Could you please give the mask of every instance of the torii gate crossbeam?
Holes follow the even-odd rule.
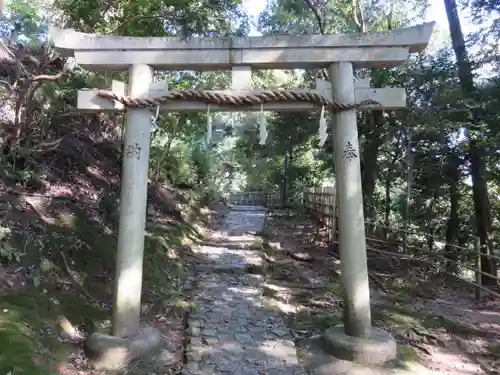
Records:
[[[75,57],[81,67],[95,71],[127,71],[132,64],[143,64],[166,70],[178,69],[189,70],[229,70],[236,65],[246,65],[256,69],[273,69],[326,68],[333,62],[345,61],[354,63],[356,67],[378,68],[397,66],[405,61],[409,54],[423,51],[427,46],[433,27],[433,22],[418,26],[385,32],[364,33],[337,35],[282,36],[191,38],[185,40],[169,37],[135,37],[103,36],[52,27],[49,30],[59,52],[64,55]]]

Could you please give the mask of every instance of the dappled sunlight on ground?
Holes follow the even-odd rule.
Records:
[[[298,362],[292,335],[278,312],[267,305],[267,299],[263,294],[262,286],[265,280],[261,272],[249,272],[249,268],[256,264],[262,264],[261,251],[261,242],[254,234],[261,230],[264,222],[263,210],[258,211],[253,207],[247,212],[243,206],[229,212],[227,219],[221,227],[223,234],[210,237],[195,251],[197,257],[196,274],[196,288],[193,294],[195,307],[190,313],[188,327],[191,334],[187,362],[183,370],[184,374],[204,374],[235,373],[244,375],[249,374],[272,374],[303,375],[303,370]]]
[[[191,313],[189,326],[192,332],[190,353],[188,357],[187,373],[217,373],[227,371],[238,373],[252,373],[253,369],[261,370],[270,369],[277,371],[288,371],[292,373],[301,373],[295,353],[295,349],[288,330],[279,316],[266,308],[262,295],[261,289],[262,277],[258,275],[235,275],[223,273],[224,274],[204,274],[199,276],[199,287],[196,297],[197,311]]]
[[[246,268],[250,265],[261,265],[262,260],[258,252],[250,250],[233,250],[222,247],[218,247],[202,245],[194,253],[206,256],[207,260],[211,261],[215,265],[229,266],[233,268],[238,268],[242,269]]]
[[[381,291],[378,284],[373,284],[371,292],[373,324],[391,332],[397,339],[401,353],[407,363],[418,361],[436,374],[480,374],[489,373],[500,367],[494,363],[500,357],[491,350],[493,345],[500,354],[499,310],[497,304],[489,303],[476,304],[472,299],[473,295],[468,289],[465,295],[461,289],[442,288],[437,297],[430,299],[412,296],[402,288],[398,288],[394,293],[390,290]],[[296,340],[321,334],[326,327],[342,323],[342,292],[340,286],[340,262],[332,257],[336,251],[325,245],[324,234],[319,235],[313,220],[309,220],[306,215],[299,215],[285,210],[272,215],[266,220],[264,252],[269,276],[264,292],[288,319]],[[388,275],[387,278],[398,278],[398,274]]]

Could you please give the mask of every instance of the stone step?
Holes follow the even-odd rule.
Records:
[[[212,241],[208,241],[204,241],[201,246],[213,247],[218,248],[225,248],[233,250],[262,250],[262,241],[242,241],[216,240]]]
[[[264,265],[249,265],[240,267],[236,267],[229,265],[205,264],[196,264],[195,268],[198,273],[203,273],[207,274],[212,273],[216,273],[241,274],[250,274],[265,275],[265,269]]]
[[[260,251],[255,250],[231,249],[223,247],[203,246],[199,246],[194,252],[198,259],[202,259],[208,263],[216,265],[226,266],[236,268],[242,268],[251,265],[261,265],[263,261]]]
[[[232,212],[238,211],[253,212],[266,212],[267,210],[266,208],[262,206],[242,205],[235,204],[230,206]]]

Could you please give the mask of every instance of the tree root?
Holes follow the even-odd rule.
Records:
[[[418,336],[422,337],[426,342],[427,343],[431,345],[437,345],[443,348],[447,347],[444,341],[443,341],[436,336],[425,331],[419,329],[415,327],[412,327],[408,330],[411,332],[410,335],[415,334]]]
[[[426,355],[432,355],[431,351],[425,347],[425,345],[438,346],[445,348],[446,344],[440,339],[436,336],[420,329],[414,326],[407,328],[405,335],[400,335],[407,344],[422,352]]]
[[[61,250],[57,249],[60,255],[64,265],[65,269],[65,270],[73,282],[75,284],[79,287],[86,298],[94,305],[100,308],[102,308],[102,302],[90,295],[90,294],[81,283],[77,279],[74,275],[70,267],[66,257],[64,253]]]
[[[373,273],[369,272],[368,271],[368,276],[381,288],[383,292],[388,293],[388,290],[382,281],[376,276]]]
[[[298,261],[307,262],[311,262],[317,260],[309,254],[304,252],[297,252],[287,251],[287,254],[293,259]]]

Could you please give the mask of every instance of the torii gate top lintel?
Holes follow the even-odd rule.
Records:
[[[169,37],[130,37],[97,35],[78,32],[71,29],[50,28],[50,33],[56,50],[63,55],[74,57],[80,66],[93,71],[126,71],[133,64],[146,64],[158,69],[216,70],[229,69],[236,65],[245,65],[257,69],[283,69],[328,67],[332,62],[347,61],[352,62],[355,67],[392,67],[400,64],[406,60],[409,54],[423,51],[427,46],[434,27],[434,21],[416,26],[384,32],[374,32],[336,35],[233,37],[191,38],[185,39]]]

